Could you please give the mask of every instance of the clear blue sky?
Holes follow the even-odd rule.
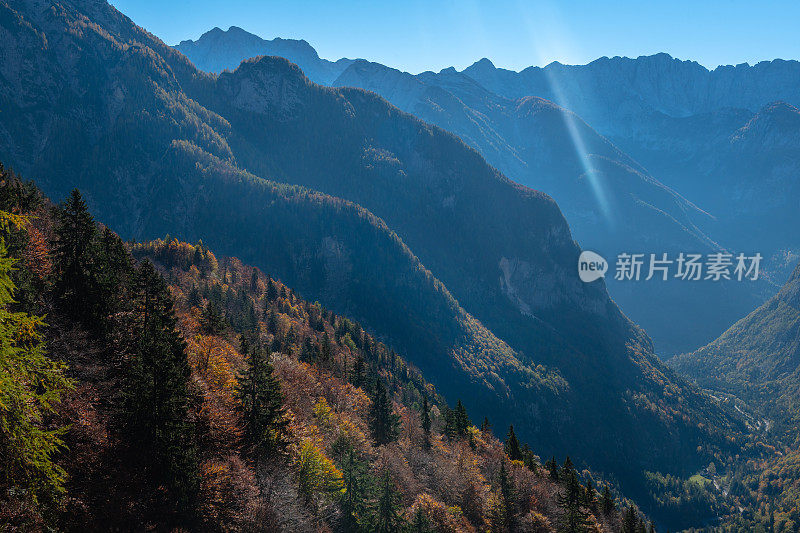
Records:
[[[498,66],[518,70],[530,65],[544,65],[554,60],[580,65],[601,56],[635,56],[666,52],[681,59],[691,59],[711,68],[721,64],[753,63],[776,58],[800,59],[800,1],[757,2],[737,0],[698,1],[596,0],[529,1],[517,0],[476,1],[472,0],[406,0],[402,2],[355,0],[110,0],[113,5],[168,44],[195,38],[213,27],[239,26],[264,38],[303,38],[316,48],[322,58],[361,57],[414,73],[453,66],[460,69],[485,56]]]

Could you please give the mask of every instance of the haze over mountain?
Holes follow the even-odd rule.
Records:
[[[722,336],[693,353],[677,356],[670,361],[671,366],[696,380],[701,386],[737,396],[758,409],[762,415],[776,425],[777,431],[790,434],[791,441],[798,438],[797,429],[800,418],[800,264],[797,264],[789,280],[775,296],[730,327]]]
[[[37,181],[50,196],[61,197],[73,187],[81,187],[99,218],[127,238],[148,238],[170,233],[245,260],[296,288],[305,298],[357,319],[407,357],[451,400],[461,397],[476,418],[490,413],[498,427],[519,420],[518,432],[546,454],[567,450],[577,460],[619,477],[633,493],[645,496],[643,470],[687,475],[713,460],[724,461],[738,451],[744,428],[739,419],[664,366],[654,355],[648,337],[619,311],[600,281],[583,284],[575,273],[579,249],[556,203],[550,197],[509,180],[455,136],[399,110],[375,94],[358,89],[328,88],[311,83],[296,66],[282,59],[261,56],[217,77],[198,71],[180,54],[138,27],[106,3],[94,0],[66,0],[59,2],[1,3],[0,54],[4,59],[0,90],[0,158]],[[612,163],[650,194],[665,196],[675,214],[691,209],[674,194],[638,175],[634,164]],[[676,234],[701,240],[700,231],[686,229]]]
[[[520,74],[497,70],[486,59],[460,73],[453,68],[413,75],[361,59],[350,63],[332,83],[315,74],[326,61],[309,59],[305,44],[281,50],[285,57],[311,72],[310,78],[339,87],[355,86],[375,92],[400,108],[459,136],[511,179],[552,195],[563,211],[579,243],[613,260],[620,253],[651,253],[710,252],[753,244],[739,239],[729,239],[730,227],[719,222],[721,214],[696,207],[691,196],[681,195],[658,181],[648,170],[609,141],[574,113],[538,96],[570,103],[563,93],[555,94],[536,79],[552,79],[553,64],[534,77],[529,69]],[[683,281],[619,283],[609,278],[609,290],[622,309],[654,337],[658,351],[667,354],[693,349],[719,334],[732,321],[776,290],[767,283],[687,283]],[[216,29],[190,44],[186,41],[177,47],[201,68],[213,68],[206,56],[226,55],[228,64],[235,64],[237,56],[224,51],[241,48],[238,43],[259,39],[236,28],[225,32]],[[644,86],[631,89],[617,87],[612,100],[624,108]],[[268,54],[277,50],[265,44],[258,50]],[[622,74],[612,82],[620,86],[627,78]],[[608,115],[616,118],[621,110],[608,108]],[[574,90],[578,94],[588,86],[580,84]],[[638,114],[633,124],[644,118]],[[505,90],[495,89],[499,83]]]

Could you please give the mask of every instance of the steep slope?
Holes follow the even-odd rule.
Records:
[[[797,222],[791,217],[796,210],[795,196],[773,193],[786,187],[793,191],[800,175],[800,166],[787,146],[800,130],[792,116],[800,102],[797,84],[800,79],[800,62],[776,60],[755,65],[722,66],[710,71],[693,62],[675,60],[664,53],[648,57],[599,59],[587,65],[569,66],[555,63],[543,68],[529,68],[519,73],[496,68],[487,60],[482,60],[462,72],[494,92],[509,97],[536,95],[548,98],[579,114],[595,128],[632,156],[662,181],[714,217],[715,223],[704,227],[705,232],[725,247],[744,250],[758,250],[771,260],[766,266],[777,280],[789,274],[781,258],[785,253],[796,254],[800,247],[796,234],[784,230]]]
[[[438,73],[426,72],[416,76],[375,63],[359,60],[351,63],[332,84],[338,87],[358,87],[375,92],[403,110],[456,134],[507,176],[519,183],[544,191],[557,201],[581,245],[611,258],[622,252],[678,253],[684,251],[710,252],[720,249],[706,234],[706,229],[716,227],[714,218],[650,176],[647,171],[572,113],[540,98],[509,99],[489,91],[468,76],[451,68]],[[767,288],[736,284],[687,284],[683,282],[641,284],[611,283],[608,289],[624,310],[654,338],[659,352],[670,354],[693,348],[715,337],[733,320],[762,301]],[[235,47],[242,38],[238,33],[217,33],[216,42],[206,41],[202,53]],[[202,59],[200,51],[178,47],[192,58]],[[305,61],[297,64],[316,70],[316,64]],[[290,53],[285,58],[304,61],[303,57]]]
[[[573,475],[599,488],[598,478],[565,465],[552,476],[528,447],[517,442],[512,459],[486,424],[481,430],[470,424],[460,403],[452,410],[418,371],[355,322],[300,298],[294,290],[233,258],[218,257],[203,245],[160,240],[126,246],[115,234],[95,224],[77,194],[56,208],[32,185],[0,167],[0,213],[21,225],[2,227],[4,266],[11,250],[17,267],[2,274],[5,287],[15,283],[15,301],[2,304],[3,312],[48,314],[48,321],[25,333],[44,345],[41,355],[72,384],[56,395],[51,380],[23,385],[46,390],[54,411],[21,427],[15,417],[14,392],[4,389],[0,448],[5,466],[0,481],[0,527],[5,530],[42,531],[150,530],[308,532],[329,529],[351,531],[387,517],[376,504],[382,491],[391,491],[393,531],[409,523],[454,532],[472,532],[505,515],[522,531],[553,532],[565,515],[559,496]],[[131,386],[176,382],[169,365],[160,360],[143,376],[137,346],[154,347],[138,318],[154,312],[153,301],[163,302],[168,320],[162,327],[174,341],[184,389],[170,400],[184,403],[185,410],[168,423],[190,428],[167,454],[174,458],[177,450],[191,450],[190,461],[165,464],[159,453],[149,453],[159,432],[138,441],[129,424]],[[250,429],[253,383],[258,394],[271,397],[269,430],[281,436],[278,449],[254,447]],[[622,501],[615,505],[594,492],[581,510],[598,532],[620,532]],[[15,438],[38,440],[37,430],[54,430],[66,446],[59,450],[39,448],[34,467],[21,471],[15,467],[20,451]],[[382,397],[395,427],[388,443],[375,442],[373,414]],[[190,480],[188,502],[178,506],[178,487],[153,476],[153,472],[179,473]],[[87,236],[79,275],[62,267],[72,259],[72,238]],[[37,475],[43,464],[55,464],[58,490],[51,492]],[[269,363],[268,380],[250,381],[257,361]],[[68,304],[65,294],[91,304],[92,320],[88,323],[80,317],[90,309]],[[145,406],[155,414],[167,407],[165,397],[154,397]],[[5,351],[1,377],[11,370]],[[504,509],[496,502],[505,489]]]
[[[510,98],[535,95],[550,99],[576,112],[604,134],[615,138],[629,129],[636,121],[649,114],[662,114],[674,117],[685,117],[727,108],[747,109],[753,112],[771,102],[783,100],[796,104],[800,103],[796,88],[800,78],[800,62],[777,60],[761,62],[755,65],[722,66],[710,71],[694,61],[683,61],[661,52],[652,56],[600,58],[586,65],[565,65],[555,62],[545,67],[529,67],[519,72],[496,68],[488,59],[482,59],[462,72],[491,91]]]
[[[1,54],[11,59],[1,94],[10,119],[1,136],[0,153],[18,169],[37,172],[46,191],[57,195],[78,184],[102,220],[128,237],[145,238],[169,232],[206,244],[264,268],[330,308],[361,320],[366,328],[389,339],[449,397],[463,396],[474,415],[492,414],[502,426],[514,415],[524,439],[536,438],[543,453],[569,451],[582,461],[629,481],[634,492],[642,469],[686,473],[735,449],[741,426],[706,396],[676,377],[653,356],[649,341],[608,298],[602,281],[583,285],[574,273],[579,251],[555,203],[545,195],[510,182],[455,137],[403,113],[371,93],[315,86],[287,61],[261,57],[217,78],[197,72],[184,57],[137,27],[107,4],[87,0],[2,7]],[[238,168],[238,164],[261,176],[314,187],[343,199],[263,180]]]
[[[196,67],[206,72],[219,73],[225,70],[235,70],[243,59],[264,55],[284,57],[298,65],[311,80],[321,84],[330,84],[353,60],[341,59],[333,62],[320,58],[315,49],[303,40],[276,38],[268,41],[232,25],[226,32],[217,27],[201,35],[196,41],[190,40],[181,41],[175,48],[191,60]]]
[[[795,433],[800,419],[800,304],[800,264],[798,264],[786,284],[774,297],[729,328],[722,336],[693,353],[679,356],[669,362],[677,370],[695,379],[701,386],[736,395],[759,409],[762,415],[775,422],[777,431]]]

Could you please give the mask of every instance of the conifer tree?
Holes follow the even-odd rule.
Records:
[[[239,378],[238,390],[239,406],[242,418],[244,444],[258,464],[262,457],[270,457],[282,453],[288,444],[288,422],[279,383],[266,353],[260,346],[250,350],[244,336],[242,336],[242,348],[247,358],[247,365],[245,371]]]
[[[351,375],[350,380],[353,385],[357,387],[360,387],[364,385],[366,378],[366,367],[364,358],[362,354],[358,353],[356,356],[354,364],[350,374]]]
[[[488,418],[488,417],[485,416],[483,421],[481,425],[481,432],[486,433],[491,431],[491,424]]]
[[[421,507],[418,507],[413,516],[412,521],[409,525],[408,529],[409,533],[436,533],[426,515],[423,511]]]
[[[331,342],[329,336],[327,332],[324,332],[323,339],[320,348],[318,358],[318,362],[324,367],[326,367],[332,363],[332,347]]]
[[[548,476],[550,480],[555,481],[559,481],[559,469],[558,464],[555,457],[551,457],[551,459],[547,461],[545,465],[548,471]]]
[[[513,479],[507,469],[505,459],[503,459],[498,477],[500,491],[499,492],[506,515],[505,519],[508,529],[513,531],[515,527],[517,511],[516,494],[516,490]]]
[[[257,270],[254,268],[252,271],[250,283],[250,290],[253,294],[254,296],[258,296],[259,289],[258,284],[258,277]]]
[[[430,443],[431,426],[430,412],[427,397],[423,397],[423,400],[421,414],[421,423],[425,436],[425,443],[428,444]]]
[[[375,393],[371,408],[370,419],[373,438],[377,445],[384,445],[396,440],[399,434],[399,417],[393,413],[392,406],[385,387],[380,379],[377,379]]]
[[[564,492],[558,495],[558,502],[563,512],[562,526],[562,530],[568,533],[578,533],[587,531],[588,521],[588,513],[582,509],[583,502],[582,489],[574,469],[565,469],[562,475],[564,476]]]
[[[62,436],[65,429],[49,427],[46,418],[54,412],[63,395],[72,388],[72,382],[64,376],[65,366],[47,357],[39,330],[43,325],[41,318],[24,313],[11,311],[15,287],[10,275],[15,261],[7,256],[4,240],[0,239],[0,462],[0,483],[6,486],[15,485],[25,487],[35,500],[45,496],[49,497],[62,493],[66,473],[54,460],[54,456],[63,446]]]
[[[513,425],[510,425],[505,443],[505,452],[509,459],[514,460],[522,460],[523,457],[519,442],[515,434]]]
[[[368,466],[358,455],[351,443],[341,436],[332,446],[340,464],[344,491],[340,500],[340,507],[342,511],[342,530],[347,531],[358,531],[367,509],[367,495],[369,488]]]
[[[178,513],[189,514],[198,488],[198,475],[194,427],[188,420],[189,384],[190,370],[185,351],[186,345],[178,332],[171,296],[164,281],[149,261],[144,261],[137,270],[135,276],[135,297],[132,315],[131,331],[134,335],[124,379],[122,408],[123,425],[132,455],[143,462],[142,467],[155,486],[167,486]]]
[[[628,507],[623,515],[622,526],[621,533],[637,533],[637,529],[640,521],[638,513],[635,507],[632,505]]]
[[[219,305],[215,300],[210,299],[202,313],[200,320],[204,333],[211,335],[220,335],[225,329],[225,320]]]
[[[588,479],[586,483],[584,494],[584,505],[588,508],[593,510],[596,508],[597,500],[597,495],[591,479]]]
[[[562,481],[567,479],[570,474],[575,472],[573,464],[569,456],[567,456],[564,462],[560,472],[559,476]]]
[[[370,530],[376,533],[395,533],[401,530],[402,520],[400,514],[399,498],[393,482],[387,471],[382,478],[380,486],[378,490],[378,496],[372,519],[372,526]]]
[[[97,309],[98,299],[96,292],[95,267],[92,247],[97,230],[93,219],[79,191],[75,188],[57,211],[58,222],[55,230],[57,242],[54,252],[54,267],[56,279],[54,286],[55,292],[67,314],[81,321],[90,329],[97,325],[94,320],[99,313]]]
[[[605,485],[601,499],[601,509],[604,515],[608,516],[616,511],[616,505],[612,494],[608,485]]]

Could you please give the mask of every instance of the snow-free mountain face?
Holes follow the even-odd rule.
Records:
[[[623,315],[606,292],[604,282],[582,283],[576,273],[579,249],[554,199],[508,179],[457,137],[401,111],[377,95],[360,89],[323,87],[308,80],[296,65],[276,57],[259,57],[217,77],[196,70],[185,57],[136,26],[109,5],[95,0],[65,0],[16,5],[0,2],[0,57],[11,58],[0,82],[0,159],[36,180],[56,199],[78,185],[101,220],[126,237],[145,238],[169,234],[196,241],[254,264],[338,313],[356,318],[419,366],[453,403],[460,397],[477,419],[489,414],[499,427],[518,420],[517,432],[545,454],[568,451],[573,458],[616,476],[634,493],[646,496],[643,470],[687,476],[719,455],[737,451],[743,428],[737,418],[673,373],[654,356],[648,336]]]
[[[690,376],[704,387],[734,395],[744,400],[771,423],[780,432],[787,432],[791,442],[795,437],[799,415],[800,401],[800,264],[797,264],[789,279],[778,294],[737,322],[717,339],[693,353],[677,356],[669,363],[680,372]]]
[[[320,84],[330,84],[353,60],[341,59],[335,62],[328,61],[319,57],[315,49],[304,40],[275,38],[271,40],[266,40],[232,25],[226,32],[217,27],[205,33],[195,41],[186,39],[174,47],[192,60],[196,67],[206,72],[219,73],[225,70],[235,70],[243,59],[264,55],[288,58],[300,67],[308,78]]]
[[[555,63],[543,68],[532,67],[519,72],[495,68],[489,60],[481,60],[462,72],[494,93],[512,98],[533,94],[548,98],[573,111],[643,165],[653,175],[719,221],[706,232],[725,247],[762,252],[766,257],[796,255],[800,247],[800,233],[789,229],[799,224],[797,194],[790,194],[800,185],[800,164],[791,146],[800,134],[796,108],[800,103],[800,62],[777,60],[752,65],[721,66],[711,71],[691,61],[681,61],[664,54],[636,58],[601,58],[587,65],[572,66]],[[789,272],[774,262],[775,280],[782,281]]]
[[[331,84],[338,87],[358,87],[375,92],[403,110],[454,133],[514,181],[548,193],[557,201],[580,244],[613,260],[620,253],[669,253],[692,252],[707,253],[734,246],[720,237],[718,218],[695,204],[691,199],[663,184],[635,159],[629,156],[572,111],[545,99],[524,94],[543,94],[551,99],[555,96],[540,83],[526,89],[494,91],[495,77],[509,85],[524,83],[520,75],[496,69],[485,59],[461,73],[453,68],[413,75],[375,63],[357,60],[349,64]],[[763,283],[688,284],[682,281],[642,283],[618,283],[609,279],[609,291],[625,312],[652,335],[659,351],[667,354],[685,351],[709,341],[737,317],[759,303],[773,288]],[[286,59],[304,61],[313,72],[319,68],[301,55],[290,51]],[[630,94],[616,95],[622,106],[630,105]],[[236,36],[219,35],[220,40],[238,41]],[[607,112],[615,118],[620,110],[615,108]],[[206,55],[213,45],[209,42],[204,45]],[[195,50],[185,50],[192,60]],[[217,44],[220,50],[228,45]]]

